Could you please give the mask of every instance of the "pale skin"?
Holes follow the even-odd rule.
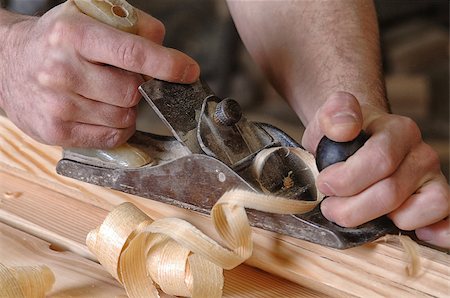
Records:
[[[0,88],[0,103],[10,119],[22,130],[40,142],[55,145],[83,147],[110,148],[125,142],[135,132],[136,106],[140,99],[137,87],[144,82],[143,75],[169,81],[189,83],[194,82],[199,77],[199,66],[193,59],[178,51],[161,46],[165,32],[163,24],[158,20],[139,10],[138,36],[122,32],[101,23],[81,13],[73,3],[69,1],[51,10],[40,18],[15,15],[0,9],[0,33],[3,41],[0,47],[0,58],[2,62]]]
[[[353,227],[385,214],[399,227],[406,230],[415,230],[418,238],[438,246],[450,248],[449,209],[449,187],[440,169],[437,154],[423,141],[417,125],[410,119],[389,113],[382,81],[377,27],[373,4],[369,1],[228,1],[229,7],[239,32],[248,50],[272,83],[291,105],[307,128],[302,141],[304,147],[314,153],[323,134],[339,142],[352,140],[363,128],[371,137],[357,153],[345,162],[331,166],[320,174],[317,183],[320,190],[329,197],[322,203],[322,212],[329,219],[342,226]],[[0,105],[16,125],[34,138],[44,143],[68,146],[110,148],[125,142],[135,129],[135,108],[139,99],[136,89],[143,80],[142,75],[175,82],[192,83],[199,77],[199,67],[195,61],[178,51],[161,46],[165,27],[156,19],[140,11],[139,37],[121,32],[101,24],[78,12],[72,3],[66,3],[53,9],[39,19],[15,15],[0,10],[0,35],[5,42],[0,45],[0,58],[4,66],[0,71]]]

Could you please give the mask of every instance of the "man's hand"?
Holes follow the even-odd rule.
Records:
[[[55,145],[79,147],[111,148],[125,142],[135,131],[136,107],[140,98],[137,88],[143,81],[142,75],[174,82],[191,83],[199,77],[199,67],[196,62],[181,52],[161,46],[165,31],[163,23],[139,10],[138,36],[125,33],[103,24],[81,13],[71,0],[53,9],[40,18],[23,17],[0,11],[3,20],[10,20],[9,24],[0,24],[9,29],[0,31],[3,35],[3,47],[0,47],[0,57],[2,65],[0,72],[0,105],[6,112],[9,118],[22,130],[40,142]]]
[[[354,227],[383,215],[387,214],[401,230],[415,230],[419,238],[432,244],[450,249],[449,203],[449,187],[440,169],[438,157],[432,148],[423,142],[419,129],[411,119],[395,115],[367,106],[361,108],[355,97],[348,93],[339,92],[332,95],[317,112],[305,131],[303,143],[306,149],[314,153],[323,134],[335,141],[343,142],[353,140],[362,128],[371,136],[365,145],[346,161],[330,166],[321,172],[317,180],[318,189],[329,197],[322,204],[322,213],[330,220],[344,227]]]

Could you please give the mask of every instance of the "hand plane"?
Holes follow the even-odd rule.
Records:
[[[249,121],[243,116],[239,103],[230,98],[218,99],[206,84],[199,81],[190,85],[170,83],[154,79],[146,82],[139,87],[141,94],[171,131],[173,136],[163,136],[137,131],[128,142],[130,146],[151,156],[152,162],[142,166],[124,166],[119,163],[103,160],[96,155],[79,149],[65,149],[56,170],[60,174],[83,181],[203,213],[208,214],[214,204],[226,191],[236,188],[258,192],[268,192],[293,199],[311,200],[320,195],[315,185],[313,169],[309,168],[302,160],[293,158],[281,150],[276,151],[268,160],[262,177],[255,177],[251,167],[256,155],[265,149],[277,147],[301,147],[298,143],[281,130],[268,124]],[[248,218],[252,226],[339,249],[354,247],[374,240],[386,234],[398,231],[388,217],[381,217],[356,228],[343,228],[325,219],[318,206],[310,212],[300,215],[279,215],[252,210],[248,210]],[[289,187],[283,187],[287,175],[292,181]]]

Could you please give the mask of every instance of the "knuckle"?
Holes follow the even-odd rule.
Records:
[[[123,98],[123,107],[128,108],[130,108],[136,106],[139,102],[141,97],[138,88],[141,82],[141,81],[136,79],[131,82],[127,84],[126,92]]]
[[[126,128],[131,126],[135,124],[136,118],[136,109],[132,108],[119,108],[116,113],[114,122],[116,127],[119,128]]]
[[[165,36],[166,31],[165,28],[164,24],[160,21],[159,20],[155,20],[154,26],[152,30],[153,30],[153,37],[155,41],[162,42]]]
[[[77,26],[73,26],[72,22],[71,22],[70,18],[60,18],[55,20],[48,31],[47,38],[48,43],[53,46],[63,44],[71,40],[75,31]]]
[[[375,146],[375,150],[373,153],[373,160],[377,161],[377,166],[382,173],[387,174],[393,173],[396,169],[397,167],[397,163],[394,158],[395,154],[396,155],[394,151],[391,146],[388,145],[389,141],[386,136],[382,137],[386,140],[380,140],[379,144],[384,144]]]
[[[392,178],[388,178],[383,181],[383,188],[377,195],[377,200],[381,209],[387,213],[392,211],[396,209],[401,204],[403,199],[401,195],[399,185],[396,180]]]
[[[135,40],[130,39],[123,42],[117,49],[117,57],[124,68],[128,70],[132,70],[138,72],[142,69],[142,65],[143,65],[145,61],[145,57],[144,52],[142,45]]]
[[[449,213],[450,203],[449,189],[448,185],[444,182],[437,186],[434,192],[433,203],[429,205],[438,209],[446,213],[447,214]]]
[[[118,146],[119,144],[120,146],[121,137],[120,130],[116,129],[114,129],[108,128],[110,129],[105,129],[105,134],[103,139],[106,141],[104,143],[107,148],[113,148]]]
[[[423,156],[426,157],[428,163],[432,169],[440,169],[440,158],[438,153],[429,145],[424,143],[425,153]]]
[[[73,86],[79,83],[78,82],[77,76],[72,70],[68,63],[54,58],[49,58],[45,63],[44,69],[38,73],[38,80],[42,85],[51,87],[52,86],[56,86],[66,88]]]
[[[403,125],[405,130],[408,131],[412,139],[417,140],[421,139],[421,133],[419,128],[415,121],[408,117],[401,117]]]

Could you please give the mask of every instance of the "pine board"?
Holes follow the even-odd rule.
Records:
[[[0,263],[9,266],[25,266],[46,265],[51,269],[55,276],[55,283],[52,289],[48,294],[49,297],[95,297],[104,298],[125,296],[125,292],[120,285],[108,273],[104,271],[101,265],[70,252],[60,252],[51,248],[50,243],[4,224],[0,222]]]
[[[108,211],[68,197],[42,186],[33,184],[16,177],[0,171],[0,179],[4,184],[0,191],[3,197],[0,203],[0,221],[46,241],[50,243],[52,247],[60,251],[67,251],[87,260],[96,261],[95,256],[90,253],[84,243],[87,233],[103,221]],[[235,269],[225,272],[225,280],[224,297],[281,297],[320,297],[319,293],[291,282],[245,265],[241,265]],[[8,259],[8,255],[0,248],[0,263],[2,258]],[[8,196],[3,194],[16,192],[17,196]]]
[[[393,296],[449,297],[450,292],[449,275],[450,262],[448,254],[425,247],[421,247],[423,270],[420,276],[411,278],[405,274],[406,263],[403,259],[403,252],[399,245],[388,243],[367,244],[363,246],[342,251],[327,248],[289,237],[276,234],[258,229],[254,229],[255,250],[253,256],[248,260],[247,264],[290,280],[311,289],[334,296],[380,297]],[[23,134],[8,119],[0,118],[0,163],[4,174],[0,180],[5,181],[6,177],[21,180],[10,185],[17,188],[9,190],[22,192],[32,185],[44,188],[58,196],[57,202],[63,197],[90,205],[89,210],[93,205],[101,210],[110,210],[116,205],[124,201],[132,201],[155,219],[165,216],[174,216],[188,220],[210,235],[215,237],[209,218],[203,215],[145,199],[58,176],[53,169],[61,155],[61,148],[46,146],[38,143]],[[2,202],[2,221],[19,212],[19,207],[7,209],[9,203]],[[30,221],[35,220],[39,217],[38,212],[30,212]],[[48,197],[39,191],[33,191],[32,196]],[[86,224],[78,212],[77,224]],[[78,240],[83,237],[72,231]],[[22,213],[16,217],[25,218]],[[64,220],[69,214],[64,214]],[[74,209],[70,206],[69,211]]]

